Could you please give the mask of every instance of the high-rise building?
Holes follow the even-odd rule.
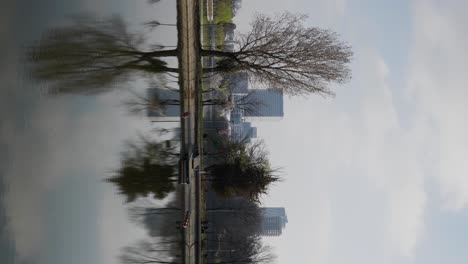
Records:
[[[246,121],[256,121],[277,120],[281,120],[284,115],[284,110],[283,95],[282,91],[277,90],[273,89],[250,89],[249,92],[249,100],[252,102],[258,102],[258,107],[255,111],[251,111],[245,112],[244,116]]]
[[[230,125],[231,129],[231,139],[235,141],[239,141],[250,142],[251,139],[257,137],[257,128],[251,126],[253,125],[249,122],[243,122],[239,121],[231,116],[231,121]]]
[[[249,84],[249,77],[247,73],[245,72],[236,72],[230,74],[228,80],[229,89],[231,94],[234,95],[247,95],[249,92],[249,88],[248,90]]]
[[[280,120],[284,117],[283,106],[283,92],[273,89],[237,89],[230,99],[234,101],[234,108],[230,113],[231,139],[236,141],[245,140],[249,141],[250,139],[256,137],[257,131],[255,127],[252,127],[250,121],[267,121]],[[243,88],[247,85],[239,85]]]
[[[260,234],[264,236],[280,236],[282,233],[282,231],[288,221],[286,213],[285,208],[281,207],[270,207],[268,208],[261,208],[262,212],[262,218]]]

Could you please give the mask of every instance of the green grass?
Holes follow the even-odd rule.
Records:
[[[230,0],[219,0],[215,2],[215,4],[214,23],[218,25],[215,26],[215,44],[216,46],[225,44],[224,43],[224,30],[223,23],[226,23],[231,22],[233,17],[232,12],[232,1]]]
[[[214,11],[214,19],[213,23],[216,24],[214,29],[215,37],[215,46],[222,46],[224,43],[224,29],[223,24],[226,23],[231,22],[233,17],[232,10],[232,4],[231,0],[215,0],[214,3],[215,10]],[[202,25],[206,25],[208,22],[205,12],[206,12],[205,7],[206,0],[204,0],[202,7],[201,21]],[[203,46],[205,47],[209,45],[208,38],[208,32],[207,28],[203,27]]]
[[[231,0],[218,0],[216,1],[215,2],[215,6],[214,21],[216,24],[229,22],[231,21],[233,17],[232,12],[232,4]]]

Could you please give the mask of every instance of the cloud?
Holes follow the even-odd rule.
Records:
[[[388,82],[391,72],[384,60],[374,48],[356,48],[356,60],[353,66],[353,79],[349,87],[341,89],[336,100],[313,97],[309,99],[292,98],[286,101],[285,118],[281,123],[259,124],[259,135],[265,138],[271,151],[273,165],[285,165],[285,181],[272,191],[268,203],[272,206],[286,203],[290,218],[287,233],[300,234],[315,241],[322,241],[323,254],[304,256],[292,260],[290,252],[288,261],[296,262],[306,258],[314,263],[339,263],[346,260],[350,263],[390,263],[393,258],[413,256],[419,240],[424,234],[424,214],[427,196],[424,186],[424,169],[420,164],[421,143],[412,128],[405,128],[401,126],[392,88]],[[351,105],[339,105],[347,100],[343,97],[353,98]],[[366,248],[373,248],[372,253],[361,251]],[[284,251],[296,252],[287,246]],[[318,195],[324,192],[331,195]],[[330,222],[325,225],[323,219]],[[311,250],[304,249],[308,254]]]
[[[426,197],[424,186],[423,171],[418,161],[419,147],[418,142],[413,140],[413,136],[411,132],[400,125],[396,108],[394,103],[392,90],[388,83],[390,71],[381,57],[371,54],[369,58],[363,60],[363,68],[356,71],[375,77],[363,77],[368,84],[364,84],[365,92],[362,99],[362,117],[363,127],[361,143],[358,149],[359,159],[354,162],[366,169],[369,180],[374,181],[377,188],[386,193],[387,214],[386,218],[387,226],[384,235],[388,239],[390,254],[400,256],[411,256],[414,252],[417,242],[421,235],[424,224],[423,220]],[[366,54],[360,54],[365,58]]]
[[[468,154],[468,121],[467,117],[468,111],[466,100],[468,93],[466,86],[468,79],[466,73],[468,57],[466,50],[468,43],[468,34],[465,27],[468,21],[465,13],[461,11],[468,7],[467,3],[463,1],[444,1],[442,5],[435,1],[428,1],[418,0],[413,2],[414,27],[410,61],[409,91],[419,105],[418,120],[423,123],[420,127],[431,127],[436,131],[428,143],[437,162],[433,167],[446,208],[457,209],[465,208],[468,203],[468,164],[465,160]]]
[[[2,139],[6,139],[11,147],[12,162],[6,175],[8,186],[6,196],[7,212],[10,219],[17,250],[20,258],[25,259],[37,256],[39,252],[44,252],[45,242],[48,238],[46,217],[51,192],[55,193],[67,177],[76,177],[82,173],[88,173],[81,178],[89,182],[95,180],[95,184],[100,184],[110,170],[115,168],[119,152],[122,148],[122,142],[134,136],[139,132],[148,131],[150,125],[146,120],[125,115],[123,109],[116,106],[121,102],[123,93],[111,93],[97,97],[96,101],[84,98],[68,97],[45,98],[32,108],[32,115],[25,114],[26,130],[18,129],[14,124],[19,120],[11,119],[4,120]],[[85,239],[99,240],[101,246],[107,249],[100,253],[109,263],[113,263],[117,251],[130,239],[140,234],[133,229],[124,215],[125,209],[118,205],[119,201],[114,201],[112,209],[107,209],[108,202],[100,204],[106,215],[100,215],[97,225],[99,230],[108,234],[116,231],[102,226],[103,222],[118,216],[120,221],[111,220],[112,224],[124,226],[127,235],[114,237],[109,246],[106,236],[86,237]],[[109,201],[110,197],[116,198],[115,193],[106,187],[105,191],[96,194],[105,201]],[[62,223],[67,226],[73,223]],[[81,195],[87,195],[85,190]],[[78,104],[81,110],[76,109]]]
[[[250,29],[249,24],[248,24],[252,19],[254,13],[261,12],[259,13],[273,14],[286,11],[304,14],[308,14],[310,23],[315,26],[328,27],[337,23],[345,14],[347,4],[347,0],[300,0],[282,1],[260,0],[253,1],[242,1],[242,7],[234,19],[239,31],[244,32]]]
[[[464,28],[468,21],[463,11],[468,7],[468,3],[461,1],[446,1],[442,2],[417,0],[412,3],[412,22],[407,75],[396,77],[401,80],[407,80],[405,87],[391,87],[392,70],[373,44],[363,38],[353,41],[356,61],[353,66],[353,81],[345,88],[340,88],[336,100],[311,99],[307,100],[293,99],[286,103],[286,117],[280,126],[273,124],[260,125],[259,134],[265,136],[272,152],[272,160],[279,165],[286,165],[287,181],[271,193],[272,204],[285,201],[273,198],[286,193],[295,193],[288,200],[299,204],[304,197],[298,193],[326,190],[333,194],[329,199],[331,226],[327,227],[328,232],[319,232],[311,228],[306,231],[308,236],[318,236],[329,245],[330,255],[340,254],[350,263],[390,263],[396,259],[410,260],[414,257],[419,241],[426,236],[424,219],[429,197],[426,188],[427,183],[435,179],[446,208],[456,211],[467,207],[468,201],[468,163],[464,160],[468,155],[468,107],[466,103],[468,96],[466,68],[468,59],[468,34]],[[310,221],[313,215],[320,212],[320,206],[308,204],[308,215],[302,217],[309,219],[310,223],[321,226],[320,222]],[[356,254],[362,247],[375,249],[379,254]],[[294,156],[283,150],[294,147]],[[404,89],[397,95],[403,97],[395,101],[397,89]],[[308,190],[298,189],[301,185],[312,186]],[[363,239],[359,241],[349,239],[358,236]],[[341,262],[332,257],[330,263]],[[288,225],[295,232],[299,227]],[[409,122],[402,125],[402,118]],[[364,33],[356,30],[357,36]],[[282,138],[287,135],[288,141]]]

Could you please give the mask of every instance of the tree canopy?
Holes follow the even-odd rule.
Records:
[[[285,12],[275,16],[269,16],[262,14],[257,14],[253,20],[250,32],[239,34],[237,39],[238,47],[236,51],[224,51],[202,50],[202,55],[209,56],[217,56],[221,58],[216,67],[205,71],[220,72],[228,72],[243,71],[249,73],[254,80],[271,88],[282,90],[286,93],[292,95],[305,95],[313,93],[326,94],[333,94],[328,86],[332,83],[342,83],[349,79],[351,75],[348,65],[353,54],[350,47],[345,43],[339,40],[337,34],[328,30],[306,26],[305,21],[307,16]]]
[[[263,141],[257,141],[254,143],[244,143],[244,142],[229,144],[225,145],[228,147],[222,155],[225,157],[223,162],[211,166],[210,171],[214,177],[212,185],[213,189],[218,193],[224,196],[241,196],[255,202],[259,202],[261,195],[266,194],[271,183],[280,181],[280,177],[277,174],[277,169],[272,168],[268,160],[267,153],[265,150]]]
[[[119,169],[107,181],[114,183],[122,194],[126,196],[127,202],[132,202],[138,197],[145,197],[151,194],[156,198],[161,199],[165,197],[171,192],[175,190],[174,181],[177,171],[177,163],[174,152],[174,148],[169,146],[162,142],[156,142],[141,138],[140,142],[127,144],[128,149],[122,154],[121,165]]]
[[[216,56],[220,58],[214,68],[203,69],[207,72],[246,72],[252,77],[251,79],[271,88],[281,90],[290,95],[306,95],[314,93],[325,94],[333,94],[329,87],[333,83],[343,83],[351,77],[349,65],[353,54],[350,47],[339,39],[337,34],[331,31],[305,25],[306,16],[285,12],[275,16],[257,14],[252,21],[250,31],[237,35],[238,48],[234,51],[200,50],[201,56]],[[177,73],[178,69],[168,67],[161,57],[178,56],[178,49],[160,50],[162,46],[153,47],[146,45],[144,35],[129,31],[123,20],[118,15],[101,19],[87,15],[82,15],[73,17],[71,25],[53,29],[44,34],[41,40],[29,50],[28,59],[32,62],[32,77],[49,82],[55,92],[81,92],[100,91],[127,80],[135,73],[163,73],[172,72]]]
[[[47,82],[52,92],[60,93],[73,92],[90,92],[101,91],[128,80],[136,73],[147,73],[178,72],[178,70],[167,67],[165,62],[159,59],[158,56],[177,56],[177,51],[145,51],[145,40],[143,34],[130,32],[125,23],[119,16],[100,18],[85,14],[72,17],[70,25],[52,29],[45,33],[37,44],[32,46],[29,50],[27,57],[31,63],[31,71],[34,78]]]

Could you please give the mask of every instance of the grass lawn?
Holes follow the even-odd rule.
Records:
[[[215,46],[222,46],[224,43],[224,29],[223,24],[232,21],[233,16],[232,11],[232,0],[214,0],[214,19],[213,23],[215,24],[214,29]],[[203,0],[202,10],[201,19],[201,24],[205,25],[209,23],[207,19],[206,12],[206,1],[208,0]],[[202,27],[203,37],[203,46],[206,47],[209,45],[208,36],[208,31],[207,27]]]

